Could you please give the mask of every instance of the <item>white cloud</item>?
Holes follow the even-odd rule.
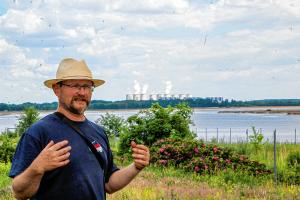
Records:
[[[94,98],[115,99],[124,99],[126,93],[132,92],[134,79],[140,83],[140,90],[147,84],[150,90],[163,93],[165,89],[164,79],[172,83],[172,93],[189,93],[195,96],[225,96],[231,98],[249,98],[250,93],[262,98],[264,91],[267,98],[280,96],[280,90],[268,90],[272,84],[280,88],[279,83],[291,89],[284,92],[284,97],[296,97],[299,82],[297,76],[299,74],[300,46],[299,2],[291,0],[287,1],[279,0],[239,0],[201,1],[173,0],[127,1],[83,0],[77,1],[71,0],[61,1],[57,0],[49,1],[38,0],[36,1],[7,1],[9,10],[0,17],[0,73],[10,73],[10,76],[1,76],[0,81],[8,83],[10,87],[18,89],[20,97],[19,101],[33,100],[37,97],[41,101],[52,101],[56,99],[51,92],[42,86],[43,80],[54,77],[57,65],[62,57],[73,57],[86,60],[94,72],[94,76],[105,79],[107,83],[96,92]],[[23,89],[25,85],[38,90],[37,94],[29,94]],[[13,94],[7,94],[4,101],[15,101]],[[253,88],[259,84],[259,88]]]
[[[22,11],[10,9],[5,15],[0,17],[0,24],[2,28],[5,28],[9,30],[14,30],[14,31],[26,34],[31,34],[39,31],[42,23],[42,21],[38,15],[31,10],[28,10]]]

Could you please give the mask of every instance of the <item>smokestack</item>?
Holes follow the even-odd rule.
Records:
[[[141,89],[140,85],[138,81],[134,80],[134,91],[135,89],[134,94],[140,94],[141,90]]]
[[[143,86],[142,93],[142,94],[146,94],[148,89],[148,84],[146,84]]]
[[[172,84],[171,81],[165,81],[166,86],[165,90],[165,94],[170,94],[172,88]]]

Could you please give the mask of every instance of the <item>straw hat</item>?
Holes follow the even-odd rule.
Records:
[[[61,61],[58,67],[56,74],[56,79],[52,79],[44,81],[44,85],[48,87],[48,88],[52,88],[52,85],[64,80],[76,79],[85,80],[91,80],[94,84],[95,87],[99,86],[105,83],[105,81],[103,80],[97,79],[93,79],[92,74],[90,70],[84,60],[78,61],[74,59],[70,58],[66,58]]]

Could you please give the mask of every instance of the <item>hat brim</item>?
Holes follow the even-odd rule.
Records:
[[[105,83],[105,81],[100,79],[94,79],[78,78],[72,78],[68,79],[52,79],[44,81],[44,85],[49,88],[52,88],[53,85],[59,82],[67,80],[88,80],[92,81],[95,87],[97,87]]]

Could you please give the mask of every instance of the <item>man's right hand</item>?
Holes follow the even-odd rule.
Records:
[[[67,146],[68,142],[69,141],[65,140],[55,144],[52,140],[47,145],[41,152],[34,161],[33,160],[32,166],[36,171],[39,174],[43,174],[47,171],[50,171],[55,169],[66,165],[70,162],[69,158],[70,154],[71,146]]]

